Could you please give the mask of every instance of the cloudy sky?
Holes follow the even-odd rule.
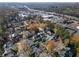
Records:
[[[0,0],[0,2],[79,2],[79,0]]]

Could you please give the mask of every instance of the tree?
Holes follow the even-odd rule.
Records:
[[[70,40],[71,38],[70,43],[71,43],[75,45],[75,48],[78,48],[79,46],[79,35],[75,35],[71,36]]]
[[[69,38],[69,32],[64,29],[64,28],[57,25],[56,25],[54,29],[54,30],[56,34],[57,35],[61,36],[63,40]]]

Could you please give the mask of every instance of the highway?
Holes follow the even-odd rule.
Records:
[[[34,9],[30,9],[30,8],[27,9],[31,12],[33,12],[35,14],[36,13],[37,14],[38,13],[40,15],[43,16],[43,15],[46,15],[46,17],[48,16],[49,17],[51,14],[54,19],[51,19],[51,22],[55,22],[57,24],[68,30],[69,29],[71,33],[71,31],[73,31],[73,33],[72,34],[76,34],[76,33],[79,33],[79,30],[76,27],[75,25],[71,25],[71,24],[64,24],[64,23],[62,23],[64,21],[64,18],[66,18],[68,21],[72,21],[73,20],[74,22],[77,21],[78,22],[79,20],[78,20],[79,18],[76,17],[70,16],[69,15],[62,15],[62,14],[59,14],[54,12],[45,12],[46,11],[34,10]],[[59,15],[62,19],[59,18]],[[63,18],[63,17],[65,17]],[[57,17],[57,18],[56,17]],[[55,18],[56,18],[56,19]],[[55,20],[54,20],[55,19]],[[71,20],[70,20],[71,19]]]

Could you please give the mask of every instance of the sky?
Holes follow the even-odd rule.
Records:
[[[79,2],[79,0],[0,0],[0,2]]]

